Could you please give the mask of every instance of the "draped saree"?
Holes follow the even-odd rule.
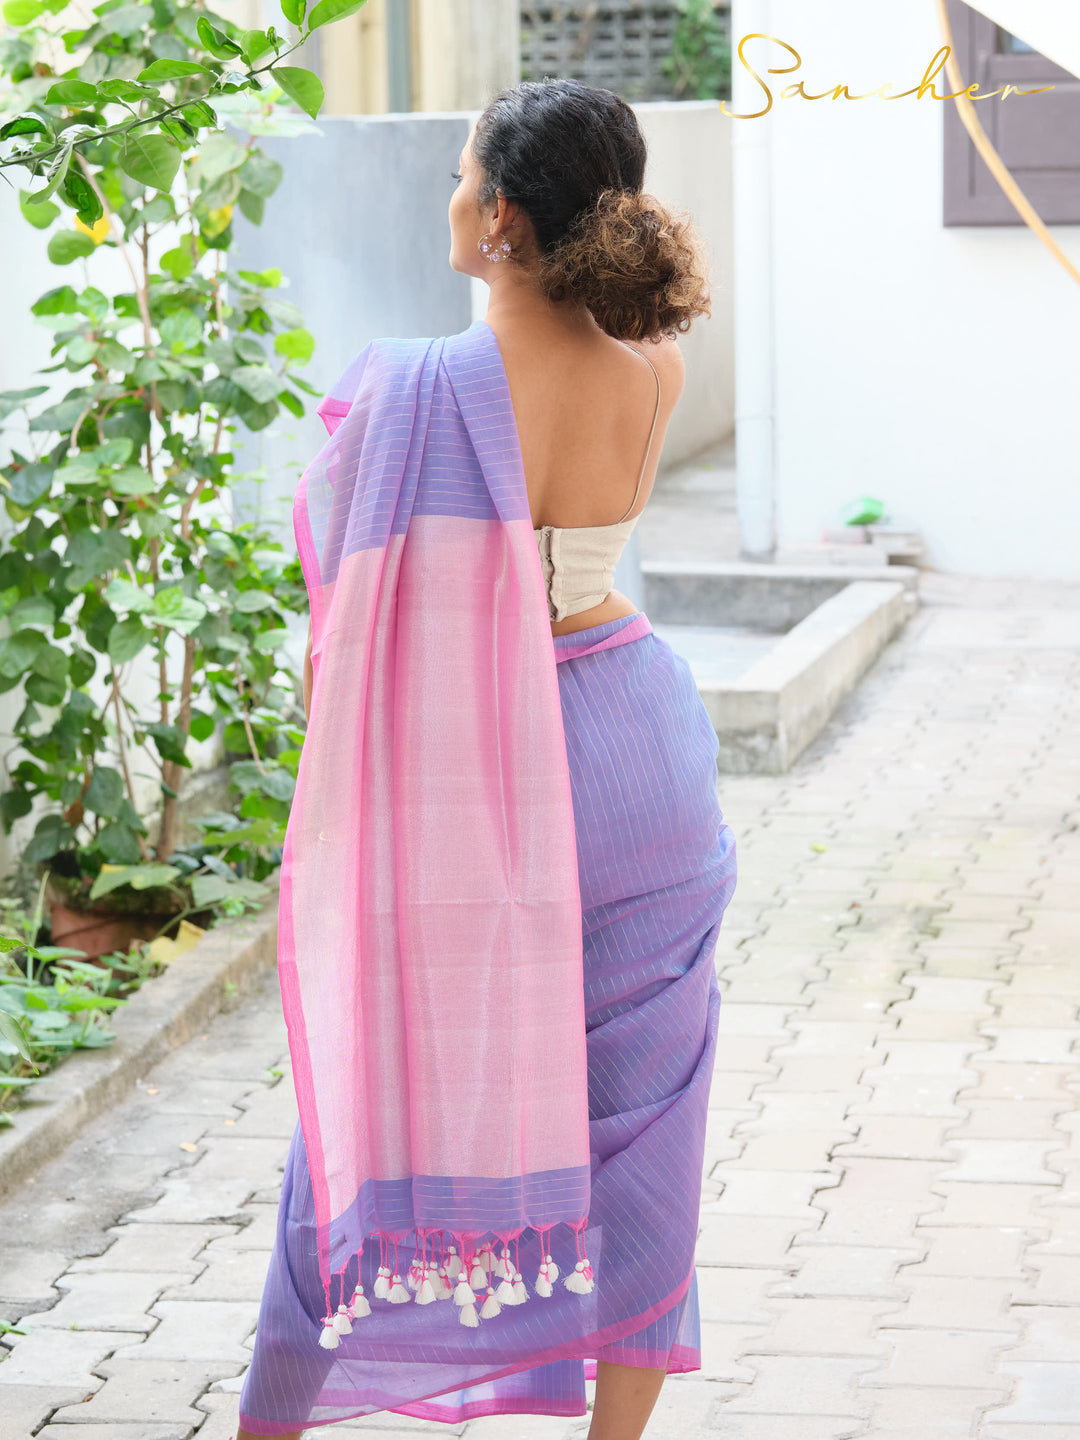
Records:
[[[382,1410],[449,1422],[503,1412],[584,1415],[585,1359],[683,1371],[701,1368],[694,1254],[719,998],[712,953],[735,883],[735,844],[716,801],[716,737],[685,661],[654,633],[643,612],[552,639],[507,379],[493,330],[481,320],[454,337],[371,341],[319,408],[331,436],[302,479],[293,514],[311,606],[315,687],[282,864],[279,964],[300,1117],[286,1163],[277,1234],[241,1402],[241,1423],[255,1434],[277,1434]],[[474,1279],[475,1308],[453,1294],[454,1262]]]

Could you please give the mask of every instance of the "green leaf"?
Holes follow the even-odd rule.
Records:
[[[281,0],[281,10],[286,19],[296,26],[301,26],[306,8],[306,0]]]
[[[127,137],[118,157],[119,166],[129,177],[146,186],[165,191],[169,190],[178,171],[181,159],[181,150],[175,142],[160,135],[131,135]]]
[[[194,266],[194,262],[190,246],[185,245],[165,252],[161,257],[161,266],[177,281],[182,281],[192,273]]]
[[[277,288],[282,284],[283,276],[280,269],[274,267],[263,271],[239,270],[237,273],[239,277],[254,286],[262,288]]]
[[[313,72],[298,67],[276,66],[270,69],[269,73],[284,92],[296,105],[313,119],[316,119],[325,97],[323,84]],[[320,0],[320,5],[328,3],[328,0]]]
[[[20,209],[23,216],[31,225],[38,229],[47,229],[60,214],[59,206],[47,201],[42,204],[36,204],[31,201],[27,191],[20,190],[19,195]]]
[[[131,613],[141,613],[151,609],[152,597],[145,589],[129,579],[115,575],[104,589],[103,596],[111,607]]]
[[[63,191],[65,197],[84,225],[91,226],[104,215],[103,207],[97,192],[82,173],[69,170],[64,182]]]
[[[125,4],[102,13],[102,29],[108,34],[114,34],[126,38],[136,34],[146,26],[153,23],[154,13],[151,5]]]
[[[357,12],[366,0],[319,0],[308,16],[308,31],[312,31],[324,25],[347,17]]]
[[[167,315],[158,326],[163,342],[171,347],[175,354],[199,344],[203,336],[203,323],[199,314],[190,309],[182,309]]]
[[[0,1039],[8,1045],[13,1046],[22,1059],[38,1068],[34,1062],[22,1027],[18,1021],[4,1011],[0,1009]]]
[[[59,231],[50,238],[47,248],[47,254],[50,261],[58,265],[68,264],[79,258],[92,254],[96,247],[92,237],[84,233],[76,231]]]
[[[143,625],[138,616],[131,616],[113,625],[108,633],[107,652],[114,664],[121,664],[135,657],[150,640],[150,633]]]
[[[241,50],[246,63],[251,67],[262,56],[274,47],[265,31],[257,29],[242,30],[240,40]]]
[[[55,104],[76,108],[81,108],[93,103],[97,98],[97,90],[95,86],[84,81],[74,79],[61,81],[51,87],[46,94],[44,103],[48,105]]]
[[[149,96],[154,96],[156,92],[153,86],[140,84],[134,81],[123,79],[111,79],[100,82],[98,88],[99,94],[105,98],[137,102]]]
[[[234,369],[230,377],[233,383],[258,404],[265,404],[277,398],[279,387],[279,381],[267,365],[244,365]]]
[[[194,62],[171,59],[158,59],[138,74],[137,80],[143,83],[157,85],[173,80],[185,78],[193,75],[207,73],[207,67]]]
[[[297,418],[303,418],[306,412],[302,401],[290,391],[283,389],[278,394],[279,401]]]
[[[286,331],[277,335],[274,344],[275,351],[288,359],[305,365],[312,357],[315,347],[314,337],[307,329],[299,328]]]
[[[261,225],[264,217],[265,202],[263,198],[246,189],[242,189],[238,197],[237,203],[243,216],[252,224]]]
[[[204,138],[200,146],[194,165],[199,176],[206,181],[215,179],[229,171],[242,166],[245,160],[245,150],[233,136],[224,131],[216,131]]]
[[[210,23],[205,15],[200,15],[197,24],[197,34],[205,49],[219,59],[229,59],[241,53],[241,47]]]
[[[71,286],[65,285],[47,291],[31,308],[31,313],[37,316],[76,313],[78,308],[75,292]]]
[[[264,199],[273,194],[280,184],[284,174],[282,165],[258,150],[248,155],[240,170],[240,180],[244,189]]]
[[[126,465],[115,471],[109,473],[107,480],[111,490],[116,494],[129,495],[144,495],[154,492],[154,478],[138,465]]]
[[[50,133],[49,128],[41,118],[35,115],[27,113],[19,115],[0,126],[0,140],[5,140],[12,137],[36,133],[46,135]]]
[[[58,188],[65,178],[70,164],[73,148],[73,143],[69,143],[61,154],[54,161],[48,172],[48,183],[39,191],[31,192],[28,198],[28,203],[39,205],[44,203]]]
[[[7,0],[2,9],[3,17],[6,23],[16,27],[21,27],[30,23],[41,15],[46,7],[38,0]]]
[[[93,813],[108,819],[113,819],[117,817],[124,792],[123,780],[119,772],[111,767],[95,765],[90,782],[82,797],[84,806]]]
[[[207,740],[213,735],[216,727],[213,717],[202,712],[192,711],[189,726],[189,732],[192,738],[200,742]]]
[[[251,613],[274,606],[276,602],[274,596],[262,590],[250,590],[239,593],[232,608],[237,612],[244,613]]]

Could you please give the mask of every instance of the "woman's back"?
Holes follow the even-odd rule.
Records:
[[[571,528],[609,525],[640,514],[651,493],[667,427],[683,386],[683,363],[677,342],[670,338],[634,345],[614,339],[597,328],[569,327],[561,321],[538,326],[535,311],[525,316],[488,314],[487,319],[497,338],[509,384],[534,528],[549,526]],[[631,502],[640,476],[641,485],[631,510]],[[654,414],[657,421],[649,443]],[[657,376],[660,392],[657,410]]]

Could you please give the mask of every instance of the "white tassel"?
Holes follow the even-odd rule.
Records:
[[[321,1348],[331,1350],[337,1348],[340,1343],[340,1337],[335,1327],[333,1317],[327,1315],[323,1322],[323,1328],[318,1341]]]
[[[553,1260],[551,1255],[547,1254],[546,1261],[549,1281],[554,1284],[559,1276],[559,1268]]]
[[[574,1270],[564,1281],[565,1287],[575,1293],[589,1293],[594,1289],[591,1274],[591,1267],[588,1267],[588,1273],[586,1273],[586,1266],[587,1262],[578,1260]]]
[[[464,1325],[475,1328],[479,1326],[479,1321],[474,1303],[463,1304],[459,1313],[459,1321]]]
[[[388,1266],[380,1266],[373,1287],[373,1294],[375,1298],[385,1299],[389,1298],[390,1284],[390,1270]]]
[[[413,1298],[402,1283],[400,1274],[394,1274],[392,1278],[392,1282],[388,1297],[392,1303],[401,1303],[409,1301]]]
[[[504,1244],[502,1255],[496,1259],[493,1273],[497,1276],[512,1281],[514,1273],[510,1263],[508,1247]]]
[[[416,1298],[416,1304],[426,1304],[434,1302],[437,1298],[435,1291],[430,1278],[426,1275],[419,1288]]]
[[[349,1307],[349,1313],[352,1319],[365,1317],[371,1314],[371,1306],[364,1293],[362,1284],[358,1283]]]
[[[454,1281],[460,1273],[462,1268],[462,1263],[461,1258],[457,1253],[455,1245],[449,1246],[449,1257],[446,1267],[446,1274],[451,1281]]]
[[[463,1272],[453,1292],[454,1303],[459,1306],[470,1306],[477,1298]]]
[[[347,1308],[344,1304],[340,1304],[331,1324],[338,1335],[344,1335],[351,1334],[353,1329]]]
[[[528,1293],[520,1272],[515,1272],[515,1276],[513,1284],[513,1289],[514,1299],[512,1303],[517,1304],[525,1303],[528,1297]]]
[[[406,1278],[407,1287],[415,1291],[419,1289],[423,1278],[423,1273],[420,1268],[419,1261],[414,1259],[409,1268]]]
[[[475,1290],[482,1289],[487,1285],[488,1277],[487,1273],[483,1265],[476,1259],[471,1269],[469,1280],[471,1287]]]
[[[539,1267],[538,1278],[535,1287],[535,1293],[540,1296],[545,1298],[550,1297],[553,1292],[552,1288],[548,1275],[548,1267],[546,1262]]]
[[[487,1289],[487,1295],[480,1313],[480,1318],[485,1319],[495,1318],[501,1311],[501,1306],[490,1284]]]
[[[503,1279],[495,1291],[495,1298],[502,1304],[507,1304],[512,1305],[516,1303],[514,1296],[514,1291],[512,1283],[508,1279]]]
[[[440,1266],[434,1283],[437,1299],[450,1299],[453,1294],[453,1288],[445,1267]]]

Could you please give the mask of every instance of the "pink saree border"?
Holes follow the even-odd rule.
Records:
[[[641,1329],[678,1304],[690,1287],[694,1274],[693,1266],[685,1279],[667,1296],[639,1314],[608,1326],[573,1344],[556,1346],[531,1354],[526,1361],[497,1369],[470,1382],[469,1388],[561,1359],[590,1358],[592,1351]],[[469,1419],[491,1414],[508,1413],[566,1414],[577,1415],[587,1413],[582,1410],[569,1411],[540,1409],[524,1411],[517,1401],[509,1409],[500,1409],[495,1401],[477,1402],[477,1406],[497,1408],[469,1408],[469,1414],[448,1414],[448,1407],[425,1403],[436,1399],[446,1391],[412,1401],[409,1407],[336,1416],[331,1420],[307,1420],[303,1428],[310,1429],[376,1413],[400,1414],[416,1418],[457,1424]],[[255,1435],[289,1435],[298,1429],[297,1422],[279,1423],[258,1421],[241,1413],[239,1419],[241,1426]],[[673,1347],[672,1354],[686,1350],[691,1360],[696,1352],[685,1347]],[[324,1403],[333,1404],[335,1391],[326,1394]],[[700,1360],[687,1369],[700,1369]]]

